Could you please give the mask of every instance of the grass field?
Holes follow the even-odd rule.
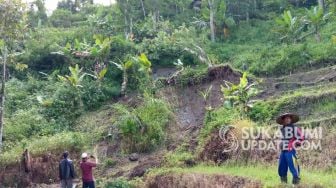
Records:
[[[277,187],[280,185],[279,178],[277,174],[277,166],[253,165],[246,166],[244,165],[240,165],[226,164],[219,166],[212,166],[200,165],[190,168],[167,168],[154,170],[149,174],[154,174],[187,173],[215,174],[222,174],[245,177],[260,181],[261,181],[265,188],[272,187]],[[305,186],[312,187],[317,185],[328,188],[333,188],[336,184],[336,171],[328,172],[312,170],[303,169],[301,175],[301,181]],[[291,177],[290,172],[288,172],[289,182],[291,181]]]

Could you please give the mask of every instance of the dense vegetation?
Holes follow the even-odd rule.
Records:
[[[110,6],[98,5],[89,0],[74,1],[68,0],[59,1],[57,9],[48,16],[44,0],[36,0],[27,5],[18,0],[0,0],[0,59],[3,65],[1,69],[3,82],[2,99],[0,137],[1,143],[0,166],[12,164],[18,160],[23,150],[27,147],[35,157],[47,151],[62,152],[64,148],[78,152],[86,149],[91,150],[93,145],[106,140],[113,134],[118,135],[116,139],[121,145],[121,154],[154,152],[167,142],[167,129],[175,120],[173,107],[166,101],[158,98],[157,93],[165,85],[156,79],[155,70],[162,68],[175,68],[177,77],[174,83],[180,87],[201,82],[209,67],[225,64],[248,73],[251,78],[286,75],[305,70],[309,70],[335,64],[336,58],[336,2],[331,0],[320,1],[312,0],[211,0],[207,1],[189,0],[182,1],[172,0],[131,0],[127,1],[119,0]],[[294,109],[296,105],[304,104],[308,101],[299,101],[302,96],[309,98],[313,110],[333,112],[336,108],[330,104],[335,98],[327,97],[321,106],[314,87],[307,91],[299,91],[273,99],[256,102],[253,107],[248,106],[249,100],[258,93],[241,93],[230,98],[237,101],[231,101],[217,109],[208,109],[205,114],[204,127],[200,132],[197,154],[201,151],[210,134],[221,125],[233,122],[238,119],[250,119],[262,124],[267,123],[284,108]],[[176,151],[167,153],[164,158],[166,167],[185,165],[180,161],[193,160],[195,156],[181,145]],[[128,185],[124,178],[114,182],[107,180],[102,183],[108,187]],[[334,88],[320,88],[325,96],[335,94]],[[223,97],[229,98],[227,92],[230,88],[223,88]],[[248,83],[242,83],[240,91],[246,89]],[[105,115],[106,108],[114,114]],[[312,172],[308,177],[315,177]]]

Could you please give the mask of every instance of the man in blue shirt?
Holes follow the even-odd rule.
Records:
[[[287,113],[280,116],[276,120],[278,124],[282,125],[281,129],[282,137],[281,143],[280,147],[281,151],[279,162],[278,173],[280,177],[282,183],[287,183],[287,173],[289,169],[292,174],[293,178],[292,184],[299,184],[300,180],[300,170],[299,166],[297,162],[296,148],[300,146],[304,138],[300,128],[293,124],[299,121],[299,117],[296,115],[291,113]]]

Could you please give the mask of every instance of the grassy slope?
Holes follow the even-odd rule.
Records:
[[[277,167],[273,166],[257,165],[250,166],[236,165],[227,164],[220,166],[211,166],[201,165],[190,168],[170,168],[156,169],[151,172],[151,174],[179,173],[191,173],[214,174],[224,174],[245,177],[261,181],[265,187],[273,187],[278,185],[279,179],[277,173]],[[302,173],[302,183],[309,185],[320,185],[324,187],[329,187],[331,188],[335,186],[336,182],[336,171],[330,172],[325,172],[314,170],[304,170]]]

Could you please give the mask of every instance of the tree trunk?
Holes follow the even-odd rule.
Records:
[[[127,84],[128,81],[127,70],[124,66],[123,73],[123,81],[121,87],[121,95],[123,98],[126,94]]]
[[[211,41],[214,42],[215,42],[215,32],[214,17],[213,2],[213,0],[208,0],[209,7],[210,11],[210,23],[211,37]]]
[[[125,27],[124,32],[126,41],[128,38],[128,31],[127,27],[128,23],[126,13],[124,16]]]
[[[325,12],[325,1],[323,0],[318,0],[319,6],[319,7],[323,9],[323,12]]]
[[[145,19],[146,16],[146,13],[143,0],[140,0],[143,13]]]
[[[6,47],[4,47],[3,52],[3,62],[2,79],[2,83],[0,97],[0,151],[2,150],[3,144],[3,136],[4,118],[4,111],[5,95],[5,91],[6,73],[6,64],[8,52]]]
[[[317,26],[315,26],[315,30],[314,34],[315,32],[315,37],[317,42],[321,42],[321,36]]]

